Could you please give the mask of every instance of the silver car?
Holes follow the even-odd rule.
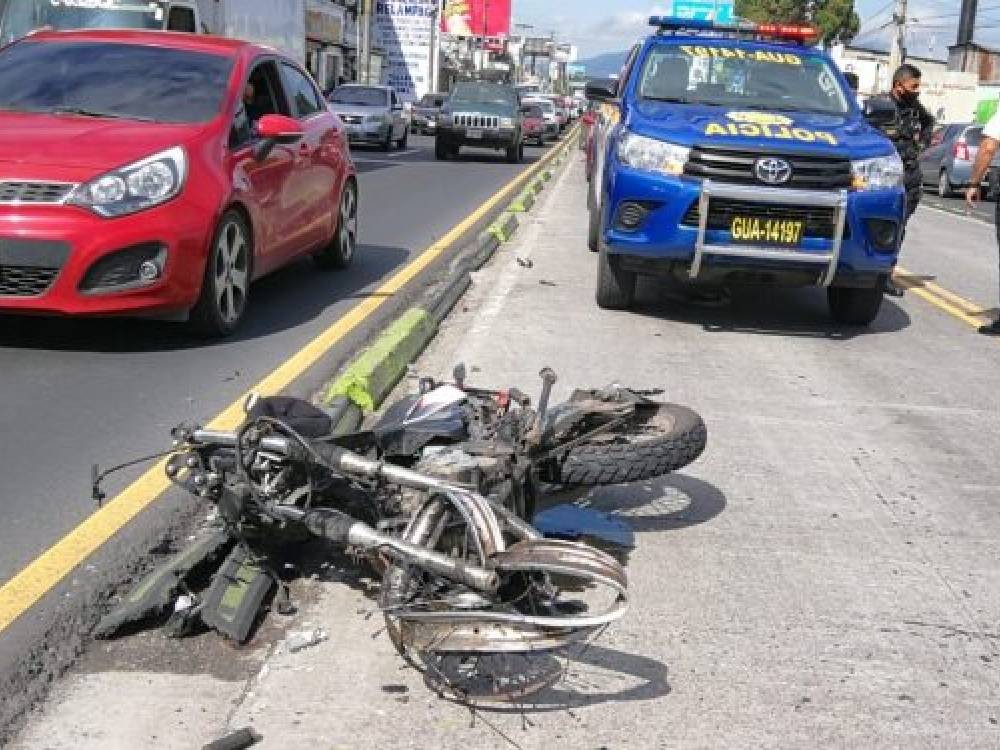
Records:
[[[939,196],[944,198],[951,197],[956,190],[968,186],[973,165],[978,153],[978,149],[983,137],[983,126],[966,123],[939,125],[932,135],[931,145],[920,155],[920,167],[924,183],[936,185]],[[995,171],[1000,164],[1000,155],[993,160],[991,172]]]
[[[390,151],[395,143],[401,148],[406,148],[409,131],[409,122],[402,102],[392,87],[349,84],[337,88],[328,95],[329,108],[343,120],[351,144],[359,143],[379,145],[384,151]]]

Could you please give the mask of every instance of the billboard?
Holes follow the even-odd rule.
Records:
[[[458,36],[484,36],[488,37],[509,36],[511,23],[511,0],[445,0],[441,23],[441,31]]]
[[[377,0],[374,5],[375,9],[374,21],[376,45],[384,50],[388,65],[387,84],[393,87],[403,101],[413,101],[428,93],[431,84],[430,67],[433,24],[437,9],[437,0],[408,0],[404,2]]]
[[[680,19],[691,20],[715,21],[721,23],[733,23],[735,19],[734,0],[674,0],[672,15]]]

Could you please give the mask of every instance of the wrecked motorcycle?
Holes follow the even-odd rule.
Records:
[[[547,409],[554,374],[543,370],[543,393],[536,410],[520,391],[488,391],[465,387],[463,370],[456,367],[455,384],[421,381],[421,393],[394,404],[370,431],[333,436],[338,419],[302,401],[264,398],[249,405],[247,422],[234,434],[180,426],[174,430],[175,448],[165,468],[173,483],[215,504],[224,528],[200,540],[142,582],[98,627],[105,636],[176,598],[174,619],[183,625],[196,619],[240,642],[246,639],[259,612],[280,581],[265,550],[274,539],[299,529],[367,557],[383,575],[379,605],[393,644],[436,690],[466,699],[514,700],[552,684],[563,672],[553,654],[592,635],[623,615],[627,605],[626,574],[614,558],[583,544],[542,538],[530,523],[540,480],[586,484],[637,479],[666,473],[694,460],[705,446],[705,426],[693,411],[648,400],[647,395],[616,386],[594,391],[578,391],[566,404]],[[218,565],[224,559],[206,591],[192,591],[186,586],[193,568]]]

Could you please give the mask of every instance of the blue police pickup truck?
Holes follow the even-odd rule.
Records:
[[[589,197],[591,249],[599,253],[596,303],[606,309],[627,309],[633,304],[637,275],[662,275],[704,284],[776,284],[826,287],[831,315],[840,324],[867,326],[876,318],[901,245],[905,211],[903,166],[891,142],[866,120],[842,73],[822,50],[809,46],[818,33],[811,27],[739,23],[731,25],[653,17],[658,32],[633,48],[619,79],[591,81],[587,97],[599,102]]]

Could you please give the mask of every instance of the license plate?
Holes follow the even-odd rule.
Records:
[[[756,244],[765,244],[787,246],[795,246],[801,243],[804,233],[804,222],[800,220],[779,219],[774,218],[742,217],[736,216],[731,220],[730,231],[734,241]]]
[[[482,139],[484,135],[483,129],[470,129],[465,132],[468,139]]]

